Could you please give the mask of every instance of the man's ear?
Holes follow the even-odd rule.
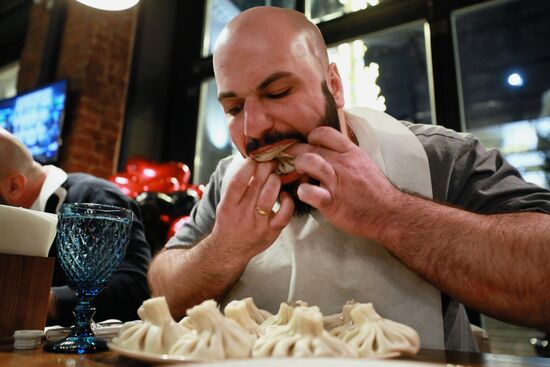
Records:
[[[334,98],[337,108],[343,108],[345,103],[344,97],[344,93],[343,84],[336,64],[331,62],[328,66],[327,74],[327,83],[328,87]]]
[[[10,174],[6,177],[0,182],[0,190],[2,197],[6,200],[7,204],[15,206],[19,206],[22,198],[25,192],[25,188],[27,183],[27,179],[26,176],[19,172],[15,172]]]

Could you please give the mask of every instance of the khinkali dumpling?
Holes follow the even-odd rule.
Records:
[[[346,343],[332,336],[323,328],[322,315],[317,307],[298,307],[294,309],[291,318],[287,325],[282,326],[275,328],[269,328],[264,336],[260,337],[256,342],[252,353],[254,357],[285,357],[328,356],[357,357],[357,351]]]
[[[263,331],[259,324],[254,320],[249,312],[249,308],[244,300],[239,301],[235,300],[226,305],[224,312],[226,317],[235,321],[242,327],[251,334],[257,337],[263,334]]]
[[[166,301],[164,297],[157,297],[146,300],[138,310],[138,315],[144,322],[134,322],[126,323],[121,329],[115,341],[119,345],[131,349],[162,354],[168,353],[169,349],[181,336],[190,331],[174,321],[171,315]]]
[[[190,316],[185,316],[179,321],[179,325],[180,325],[186,328],[186,329],[193,330],[195,329],[195,324],[194,326],[192,322],[189,317]]]
[[[332,334],[336,335],[344,341],[358,349],[360,357],[366,357],[389,358],[404,354],[414,355],[418,352],[420,345],[419,335],[416,331],[408,326],[381,317],[374,309],[372,303],[355,305],[350,311],[351,323],[340,328],[333,329]]]
[[[281,303],[277,314],[271,316],[267,319],[261,325],[263,329],[268,328],[274,326],[279,326],[288,324],[293,312],[294,308],[299,307],[307,307],[308,303],[302,300],[298,300],[290,303]]]
[[[296,307],[308,307],[308,302],[306,301],[301,300],[298,300],[291,302],[289,305],[295,308]]]
[[[352,300],[348,300],[344,306],[341,313],[333,314],[328,316],[324,316],[323,319],[324,326],[326,330],[331,331],[336,328],[340,327],[347,325],[351,322],[350,312],[357,303]],[[337,336],[338,329],[336,332],[330,334]]]
[[[202,359],[246,358],[250,356],[252,347],[256,338],[245,330],[235,321],[224,317],[219,310],[215,301],[208,300],[186,311],[190,322],[194,327],[193,333],[189,333],[181,337],[170,349],[169,353]]]
[[[261,324],[262,328],[268,328],[274,326],[278,326],[287,325],[291,318],[294,310],[294,308],[286,303],[281,303],[279,309],[278,313],[270,317]]]
[[[240,301],[245,303],[249,314],[252,319],[259,325],[260,325],[267,319],[273,315],[269,312],[269,311],[258,308],[253,301],[252,297],[248,297],[243,299]]]

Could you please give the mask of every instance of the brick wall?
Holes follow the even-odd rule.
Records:
[[[107,177],[115,171],[117,165],[123,126],[126,100],[137,17],[137,8],[119,12],[108,12],[94,9],[73,1],[68,1],[56,71],[56,79],[69,79],[69,95],[63,144],[58,165],[69,172],[87,172],[100,177]],[[21,69],[17,86],[20,91],[36,87],[44,48],[45,34],[51,18],[47,0],[35,2],[31,14],[25,44],[20,62]]]
[[[43,55],[50,18],[50,12],[45,1],[40,4],[35,4],[31,9],[25,41],[20,60],[20,69],[18,77],[18,91],[25,91],[33,88],[37,86],[42,58]]]

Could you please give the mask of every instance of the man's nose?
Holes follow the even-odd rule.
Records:
[[[270,130],[273,126],[273,121],[267,110],[259,100],[251,99],[246,101],[244,109],[244,129],[245,135],[251,138],[260,139],[266,131]]]

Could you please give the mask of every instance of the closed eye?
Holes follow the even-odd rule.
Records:
[[[238,105],[233,107],[226,112],[227,113],[233,116],[237,115],[242,109],[242,105]]]
[[[289,88],[287,89],[286,89],[281,92],[277,93],[273,93],[267,94],[267,97],[271,99],[276,99],[281,98],[287,95],[292,89],[293,88]]]

